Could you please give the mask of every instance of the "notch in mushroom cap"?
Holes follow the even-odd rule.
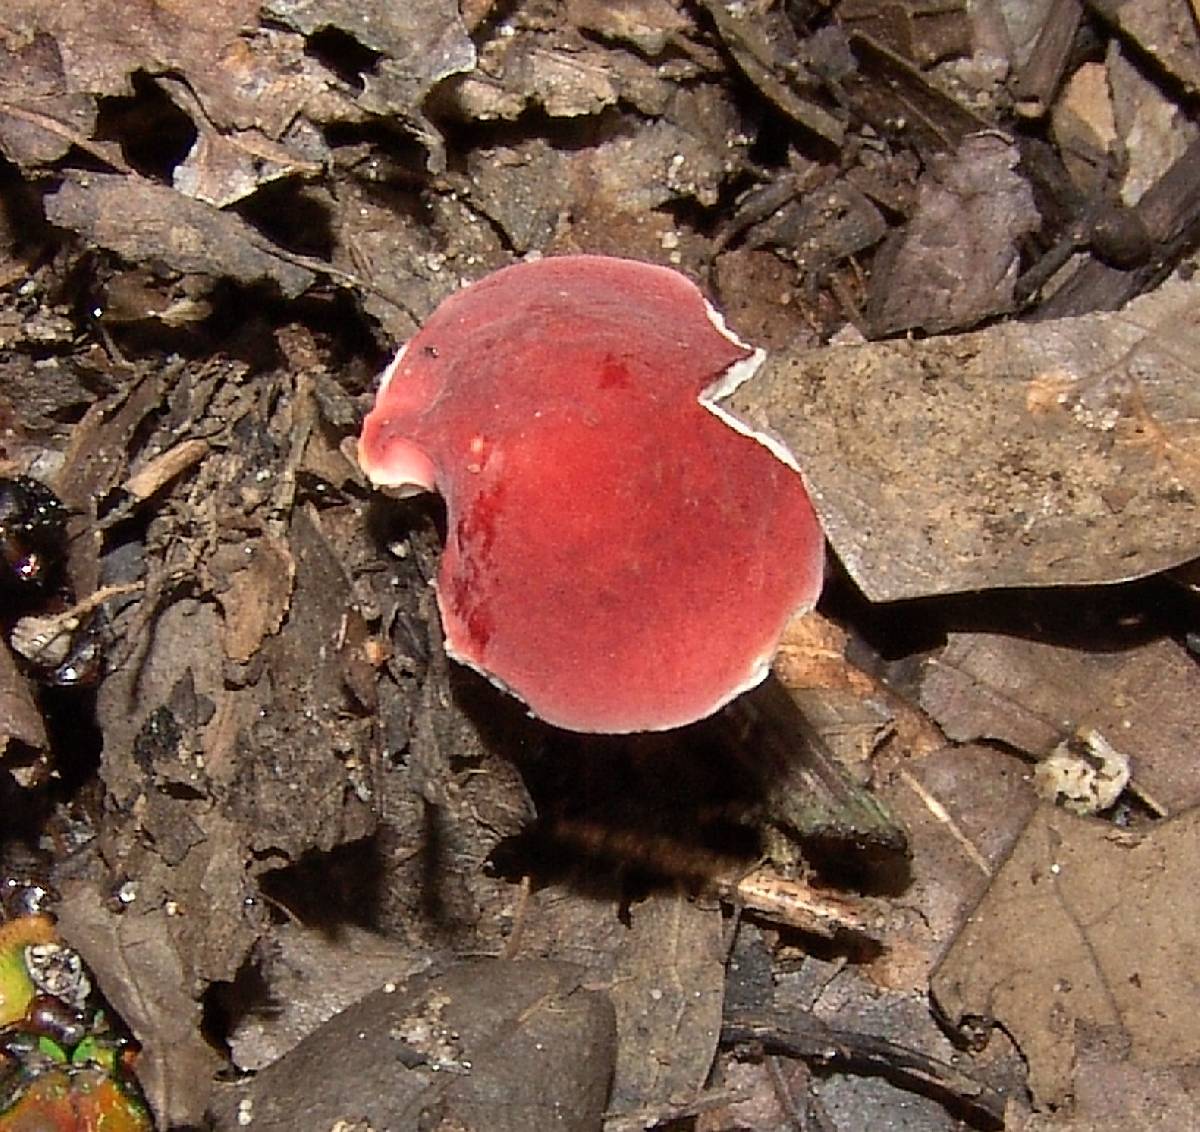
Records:
[[[522,699],[542,720],[571,730],[613,733],[671,729],[706,717],[764,678],[787,620],[814,605],[822,583],[824,540],[799,474],[783,447],[724,417],[709,399],[729,392],[756,369],[763,356],[735,337],[689,279],[667,268],[607,256],[568,256],[525,262],[499,271],[447,298],[392,362],[359,439],[359,461],[373,483],[407,492],[437,490],[447,501],[447,540],[436,585],[448,653]]]

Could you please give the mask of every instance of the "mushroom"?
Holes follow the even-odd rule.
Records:
[[[782,444],[727,416],[714,402],[750,376],[764,357],[731,333],[694,284],[671,269],[625,259],[582,255],[533,260],[500,270],[448,297],[390,364],[359,440],[359,462],[372,483],[407,494],[437,490],[447,503],[447,538],[436,584],[448,654],[522,699],[537,717],[565,729],[607,733],[664,730],[702,719],[763,680],[788,619],[811,608],[821,590],[824,540],[794,461]]]

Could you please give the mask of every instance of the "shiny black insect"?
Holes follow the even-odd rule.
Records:
[[[54,493],[42,483],[28,476],[0,477],[0,591],[43,591],[54,585],[64,556],[67,510]]]

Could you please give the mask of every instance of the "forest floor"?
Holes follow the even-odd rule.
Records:
[[[78,1098],[132,1072],[153,1116],[128,1103],[118,1128],[308,1130],[811,1130],[1007,1128],[1026,1132],[1195,1127],[1200,1077],[1200,573],[1200,295],[1192,257],[1200,237],[1200,17],[1184,1],[584,0],[217,0],[201,5],[5,0],[0,16],[0,592],[0,823],[9,925],[0,931],[0,967],[20,960],[41,907],[96,989],[76,999],[38,983],[0,1023],[0,1131],[23,1128],[40,1075],[62,1073]],[[355,461],[355,439],[387,360],[458,287],[525,258],[586,252],[660,263],[689,276],[767,361],[726,407],[788,445],[829,539],[827,582],[818,608],[787,630],[770,681],[710,720],[665,733],[607,737],[556,730],[446,655],[434,586],[447,518],[435,495],[394,501],[373,490]],[[81,1033],[118,1042],[122,1065],[42,1055],[82,1050]]]

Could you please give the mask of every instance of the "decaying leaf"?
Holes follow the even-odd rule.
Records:
[[[612,73],[609,64],[610,55],[590,48],[576,37],[569,38],[570,51],[561,51],[562,38],[518,33],[490,38],[481,51],[477,69],[450,82],[445,98],[446,105],[458,115],[474,120],[517,119],[527,106],[537,106],[551,117],[574,118],[598,113],[616,104],[622,88],[621,73]]]
[[[0,643],[0,758],[15,744],[27,753],[38,755],[44,752],[47,746],[45,728],[27,680],[20,672],[9,649]]]
[[[681,893],[661,893],[643,902],[631,911],[632,926],[619,951],[611,997],[616,1010],[619,1042],[610,1108],[617,1113],[699,1093],[710,1072],[720,1031],[724,982],[723,919],[718,905],[694,903]]]
[[[1195,11],[1186,4],[1175,3],[1171,0],[1091,0],[1091,5],[1107,19],[1113,22],[1146,53],[1192,91],[1200,89],[1200,31],[1197,27]]]
[[[77,231],[129,261],[161,264],[172,271],[218,278],[229,276],[247,284],[270,279],[286,295],[296,297],[315,281],[315,273],[294,262],[265,241],[242,219],[139,177],[108,174],[72,175],[47,201],[47,216],[52,222]]]
[[[1200,1099],[1192,1067],[1139,1066],[1129,1059],[1128,1038],[1116,1027],[1081,1027],[1077,1038],[1072,1107],[1069,1112],[1013,1113],[1005,1132],[1105,1132],[1109,1130],[1157,1127],[1165,1130],[1184,1129],[1193,1124]]]
[[[217,1132],[237,1132],[248,1114],[261,1132],[293,1132],[298,1128],[333,1128],[340,1122],[366,1121],[374,1128],[465,1128],[515,1132],[554,1126],[577,1132],[599,1128],[612,1068],[615,1032],[611,1006],[601,993],[583,988],[579,969],[557,961],[487,961],[461,964],[439,975],[423,975],[372,993],[331,1020],[250,1081],[227,1089],[218,1105]]]
[[[450,0],[419,0],[401,5],[373,0],[367,4],[342,0],[273,0],[265,6],[270,15],[309,36],[324,29],[335,28],[354,38],[363,47],[379,56],[363,79],[359,104],[371,114],[400,117],[429,149],[431,166],[438,171],[445,168],[444,148],[440,135],[422,111],[425,98],[436,84],[449,76],[472,70],[477,54],[459,15],[458,5]]]
[[[1107,1029],[1127,1044],[1129,1061],[1144,1070],[1200,1065],[1200,1032],[1194,1022],[1200,1007],[1200,911],[1194,877],[1200,865],[1200,810],[1193,809],[1144,833],[1118,832],[1107,824],[1042,805],[1035,812],[1016,847],[933,976],[932,989],[939,1007],[953,1023],[981,1034],[997,1023],[1015,1038],[1029,1064],[1031,1087],[1039,1104],[1061,1105],[1071,1092],[1077,1052],[1091,1030]]]
[[[1096,730],[1131,759],[1134,787],[1158,812],[1175,812],[1200,803],[1200,765],[1194,741],[1200,697],[1200,671],[1185,650],[1169,639],[1131,643],[1125,647],[1091,651],[996,634],[951,634],[946,648],[926,661],[920,692],[921,704],[954,741],[997,740],[1037,758],[1046,755],[1078,727]]]
[[[1121,200],[1127,205],[1136,206],[1167,173],[1173,164],[1184,156],[1200,134],[1200,128],[1136,62],[1136,49],[1115,40],[1108,53],[1105,70],[1105,88],[1111,92],[1111,113],[1119,144],[1124,155],[1124,173],[1120,187]]]
[[[1200,383],[1195,380],[1200,339],[1200,283],[1172,282],[1119,312],[1031,325],[1009,324],[963,336],[782,353],[727,401],[731,411],[781,437],[795,455],[833,547],[867,597],[879,601],[986,588],[1113,582],[1142,576],[1200,556]]]
[[[130,96],[135,91],[135,78],[154,76],[192,119],[198,137],[192,151],[178,169],[175,184],[182,193],[214,203],[230,203],[285,172],[313,172],[328,152],[323,136],[301,114],[307,106],[319,106],[326,115],[344,118],[361,117],[343,83],[305,54],[303,39],[277,28],[268,31],[258,25],[258,4],[244,0],[215,0],[201,9],[170,8],[144,0],[135,0],[106,12],[103,20],[87,5],[13,0],[5,8],[5,26],[15,39],[53,45],[55,64],[40,71],[62,93],[41,104],[22,100],[9,108],[6,124],[22,126],[22,147],[14,156],[25,163],[45,154],[33,147],[73,141],[112,167],[130,172],[118,146],[79,135],[72,128],[94,118],[100,98]]]
[[[200,1033],[202,1011],[194,972],[187,969],[173,940],[171,920],[165,908],[131,907],[124,914],[113,909],[94,885],[82,880],[59,886],[62,899],[56,911],[63,937],[84,956],[102,991],[144,1047],[136,1072],[147,1098],[163,1127],[201,1122],[209,1093],[208,1078],[220,1068],[221,1058]]]
[[[892,924],[883,934],[889,946],[877,962],[888,985],[925,989],[930,971],[960,929],[964,917],[978,904],[996,870],[1003,864],[1037,803],[1026,764],[1015,756],[981,745],[949,746],[906,765],[885,797],[909,830],[912,844],[911,873],[902,898],[892,910]]]
[[[287,613],[296,567],[287,543],[281,539],[263,536],[255,540],[242,543],[223,543],[205,566],[215,581],[214,590],[224,614],[224,644],[226,655],[235,662],[244,663],[253,657],[269,634],[277,633]]]
[[[76,139],[89,137],[95,124],[96,112],[95,100],[87,95],[68,91],[59,50],[48,36],[36,36],[24,43],[0,43],[0,149],[10,161],[23,167],[56,161],[68,151]]]

